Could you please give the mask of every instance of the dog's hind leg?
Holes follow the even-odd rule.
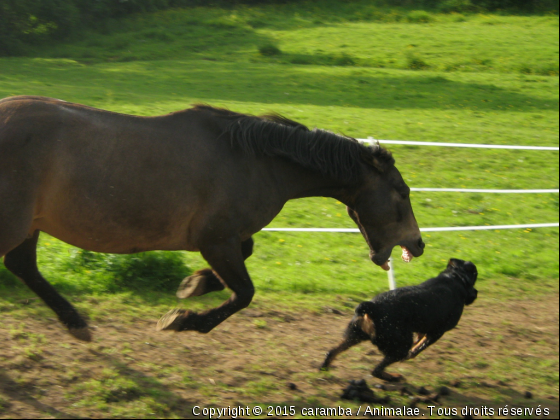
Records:
[[[320,369],[323,370],[327,370],[331,363],[337,355],[362,342],[368,340],[373,340],[375,337],[375,327],[372,320],[366,314],[365,316],[355,317],[348,326],[345,332],[343,341],[340,342],[338,346],[327,352],[326,357]]]
[[[327,352],[325,359],[320,369],[323,370],[327,370],[331,363],[336,357],[339,354],[356,345],[360,343],[365,340],[355,336],[353,337],[347,337],[336,347]]]

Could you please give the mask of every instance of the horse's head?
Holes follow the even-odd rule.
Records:
[[[391,155],[385,149],[368,147],[363,155],[363,174],[353,197],[349,200],[347,209],[348,213],[358,226],[370,248],[370,259],[385,270],[389,269],[388,260],[395,245],[400,245],[403,250],[402,257],[406,262],[423,254],[424,244],[412,208],[409,195],[410,189],[406,184],[397,168]]]

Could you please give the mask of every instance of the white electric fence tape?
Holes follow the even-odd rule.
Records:
[[[411,188],[410,191],[421,192],[454,192],[477,193],[559,193],[559,189],[526,189],[507,189],[503,190],[497,189],[486,189],[448,188]]]
[[[375,144],[378,142],[382,144],[411,145],[418,146],[433,146],[446,147],[469,148],[503,149],[522,150],[538,150],[559,151],[560,147],[542,146],[504,145],[474,144],[460,143],[427,142],[402,140],[379,140],[372,138],[366,139],[357,139],[358,141],[366,143]]]
[[[445,227],[420,228],[420,232],[431,232],[456,231],[494,230],[519,229],[555,227],[559,227],[559,222],[554,223],[526,224],[507,225],[471,226]],[[261,231],[282,232],[305,232],[328,233],[360,233],[359,228],[265,228]]]

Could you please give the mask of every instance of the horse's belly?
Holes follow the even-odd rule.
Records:
[[[96,252],[113,253],[132,253],[153,250],[182,250],[197,251],[197,247],[191,243],[188,233],[189,218],[187,214],[172,217],[169,209],[155,214],[124,206],[117,209],[108,208],[103,211],[99,211],[94,208],[86,210],[81,206],[77,206],[75,201],[71,206],[57,206],[55,211],[51,210],[37,215],[31,227],[31,231],[38,229],[69,244],[84,249]]]
[[[194,245],[190,245],[185,237],[184,232],[178,232],[174,235],[146,231],[142,232],[138,232],[122,229],[118,229],[110,231],[102,228],[94,230],[84,229],[68,229],[67,227],[40,220],[38,220],[33,223],[31,231],[40,230],[62,241],[74,246],[87,250],[96,252],[125,254],[155,250],[176,250],[199,251]]]

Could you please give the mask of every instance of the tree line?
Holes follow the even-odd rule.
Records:
[[[309,0],[0,0],[0,56],[17,55],[22,52],[25,45],[64,38],[77,28],[94,27],[108,19],[120,18],[133,13],[154,11],[177,7],[208,6],[231,6],[237,4],[295,3]],[[375,4],[382,6],[411,7],[424,7],[448,11],[513,10],[523,11],[558,10],[558,0],[370,0]],[[353,0],[339,0],[346,4]]]

